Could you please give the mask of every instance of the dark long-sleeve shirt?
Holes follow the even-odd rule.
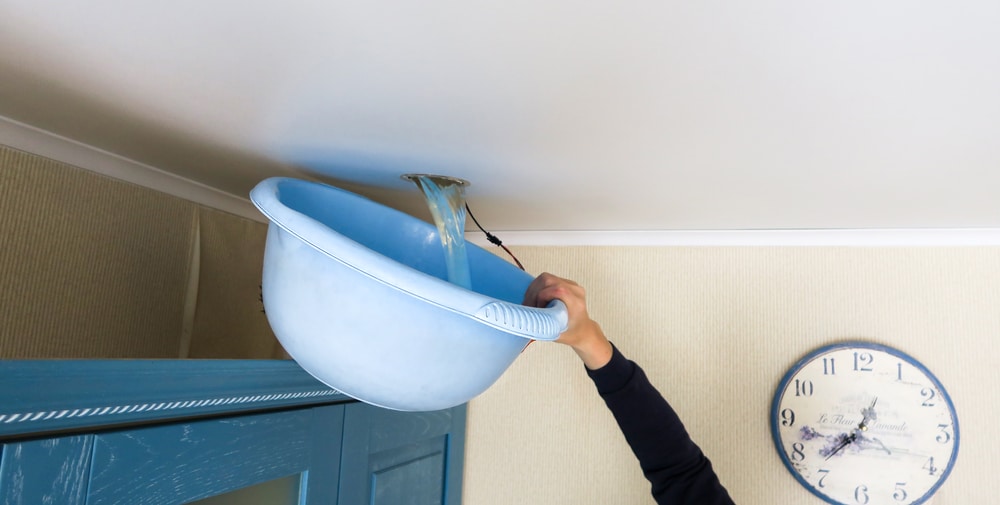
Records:
[[[632,450],[638,459],[643,473],[652,485],[652,495],[659,505],[733,505],[733,502],[717,477],[708,459],[691,439],[678,416],[663,397],[650,382],[640,367],[626,358],[615,347],[610,363],[597,370],[586,370],[615,418]]]

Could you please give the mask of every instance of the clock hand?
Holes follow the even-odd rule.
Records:
[[[868,422],[878,419],[875,411],[875,407],[878,398],[876,396],[869,407],[861,410],[863,417],[857,428],[853,430],[850,434],[843,434],[840,442],[826,458],[827,460],[831,458],[844,448],[858,440],[862,433],[868,430]],[[876,440],[880,445],[882,442]]]
[[[863,417],[862,421],[858,424],[858,429],[862,431],[867,431],[869,426],[868,424],[870,420],[871,421],[877,420],[877,415],[875,411],[875,406],[877,402],[878,398],[876,396],[869,407],[861,410]]]
[[[877,448],[883,450],[887,454],[891,456],[892,455],[892,451],[882,443],[882,441],[874,437],[870,438],[866,438],[865,440],[870,440],[875,443],[879,445],[878,446]]]
[[[841,450],[848,445],[854,442],[857,437],[856,433],[852,432],[850,435],[844,434],[841,435],[841,442],[835,447],[831,453],[827,455],[825,459],[829,460]]]
[[[903,456],[908,456],[918,458],[927,458],[931,456],[922,452],[914,452],[907,448],[895,447],[888,447],[883,444],[883,448],[890,454],[895,454]]]

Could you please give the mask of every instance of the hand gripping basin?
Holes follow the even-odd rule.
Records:
[[[540,310],[519,305],[533,277],[474,244],[467,244],[472,290],[447,282],[445,257],[436,226],[341,189],[318,183],[288,178],[270,178],[257,185],[250,194],[252,201],[269,220],[263,268],[263,301],[269,324],[288,353],[309,373],[330,386],[364,402],[396,410],[423,411],[442,409],[465,403],[491,386],[531,340],[555,340],[565,328],[568,316],[561,302]]]

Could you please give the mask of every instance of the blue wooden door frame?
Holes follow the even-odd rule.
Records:
[[[460,503],[465,441],[466,406],[415,415],[404,412],[389,411],[361,403],[347,405],[345,416],[345,433],[341,466],[342,478],[338,503],[358,505],[383,505],[401,503],[417,505],[456,505]]]
[[[314,379],[291,360],[0,360],[0,503],[63,503],[71,505],[133,503],[164,505],[189,501],[275,478],[300,474],[303,504],[353,503],[357,496],[369,503],[411,503],[415,492],[423,497],[421,503],[460,504],[466,406],[436,412],[410,413],[391,411],[360,403]],[[189,486],[193,461],[210,473],[207,486]],[[212,443],[184,443],[199,437]],[[31,479],[22,478],[30,468]],[[227,473],[218,468],[236,468]]]
[[[300,503],[307,505],[336,503],[339,485],[341,448],[345,404],[339,404],[185,422],[178,422],[90,434],[21,441],[4,445],[0,474],[0,504],[57,503],[63,505],[178,505],[283,477],[298,476]]]
[[[349,397],[321,383],[292,361],[280,360],[0,360],[0,439],[18,436],[70,430],[92,430],[104,427],[212,415],[230,415],[249,411],[350,401]]]

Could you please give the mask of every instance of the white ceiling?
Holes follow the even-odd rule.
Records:
[[[130,1],[0,0],[0,115],[241,196],[267,175],[331,177],[349,188],[416,214],[423,209],[415,188],[398,178],[404,172],[442,173],[470,180],[469,202],[480,221],[496,230],[661,230],[999,227],[1000,219],[1000,3],[994,0],[839,2],[772,0],[725,2],[535,0],[386,2],[222,0]]]

